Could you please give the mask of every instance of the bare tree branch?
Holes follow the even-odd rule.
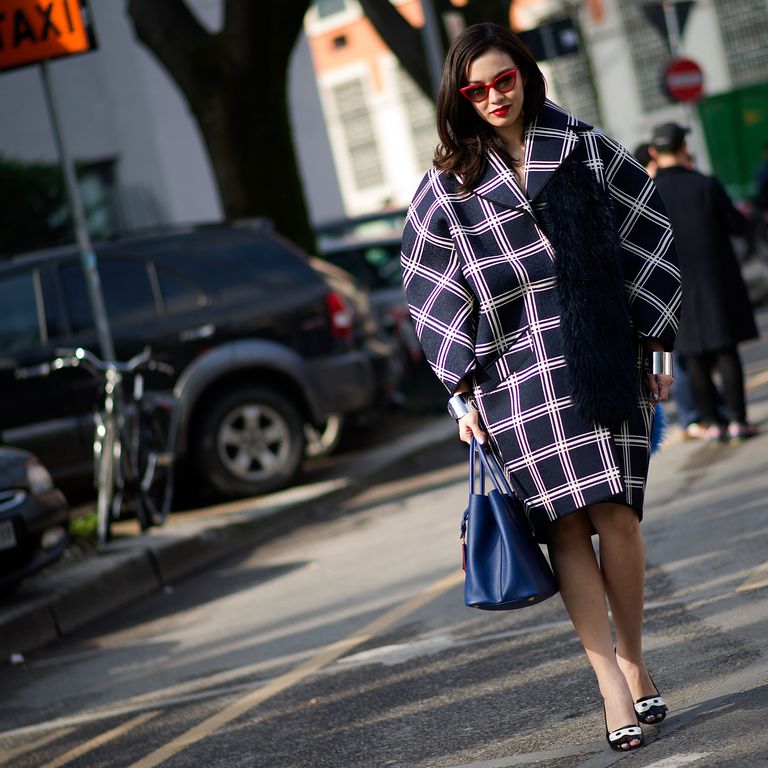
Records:
[[[397,58],[405,70],[429,99],[434,100],[429,74],[427,69],[420,31],[412,26],[399,12],[389,0],[359,0],[364,12],[386,44]]]

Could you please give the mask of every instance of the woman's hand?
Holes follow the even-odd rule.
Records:
[[[473,435],[479,444],[484,444],[486,441],[486,432],[480,427],[478,411],[473,408],[458,421],[459,435],[459,439],[469,444],[471,439]]]
[[[674,378],[663,374],[648,374],[649,382],[649,387],[652,399],[657,402],[666,401],[669,397]]]
[[[647,378],[648,386],[651,398],[655,402],[660,402],[668,400],[674,379],[670,375],[648,373]],[[663,345],[658,341],[654,339],[646,339],[645,344],[645,348],[648,356],[650,357],[652,352],[657,351],[664,351]]]

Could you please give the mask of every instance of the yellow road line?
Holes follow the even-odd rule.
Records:
[[[44,737],[37,738],[33,741],[13,749],[0,749],[0,765],[6,765],[13,759],[41,748],[67,735],[75,730],[72,726],[63,730],[59,730]]]
[[[745,388],[748,391],[758,388],[764,384],[768,383],[768,369],[753,375],[746,376]]]
[[[99,735],[88,741],[81,744],[61,755],[51,762],[44,765],[40,768],[59,768],[100,747],[114,739],[123,735],[160,713],[157,711],[151,711],[140,715],[104,733]]]
[[[260,704],[302,681],[306,677],[332,663],[352,649],[362,644],[398,621],[421,608],[450,589],[463,582],[464,576],[463,570],[452,573],[403,603],[394,607],[375,620],[366,625],[358,632],[325,647],[312,657],[292,670],[247,694],[132,765],[129,768],[152,768],[169,759],[184,749],[202,740],[218,729]]]
[[[759,589],[768,586],[768,561],[755,569],[745,581],[736,588],[735,592],[744,592]]]

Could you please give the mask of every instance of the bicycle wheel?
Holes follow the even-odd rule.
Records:
[[[172,501],[174,474],[174,416],[176,404],[172,397],[155,394],[145,396],[145,401],[141,410],[139,425],[138,473],[141,503],[152,525],[162,525],[170,511]]]
[[[97,501],[96,505],[98,541],[99,545],[106,544],[111,538],[111,527],[113,512],[113,504],[115,497],[115,460],[117,436],[114,422],[110,419],[98,418],[96,426],[96,435],[94,443],[94,453],[96,464]]]

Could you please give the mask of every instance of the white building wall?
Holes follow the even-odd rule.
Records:
[[[407,112],[410,106],[404,96],[399,80],[402,75],[398,61],[393,54],[387,54],[381,63],[380,67],[384,84],[384,95],[382,100],[386,106],[385,116],[380,125],[381,141],[386,150],[386,162],[388,170],[390,204],[394,207],[405,207],[409,204],[420,181],[430,166],[425,166],[418,159],[414,138],[410,130]],[[435,127],[432,146],[436,146],[438,142],[438,135]]]
[[[221,211],[210,168],[196,127],[174,84],[144,48],[134,40],[132,26],[126,16],[125,3],[112,0],[90,0],[99,48],[95,52],[50,62],[51,78],[67,143],[74,158],[85,162],[115,159],[120,202],[133,214],[133,225],[150,225],[162,222],[176,223],[220,217]],[[0,99],[16,105],[12,117],[0,122],[0,152],[10,157],[28,161],[56,161],[57,157],[36,67],[0,74]]]
[[[590,55],[601,106],[603,122],[600,127],[607,133],[631,149],[649,138],[653,125],[672,120],[693,127],[689,142],[701,169],[709,170],[710,165],[694,108],[687,105],[670,103],[652,111],[644,110],[639,97],[637,72],[629,51],[630,42],[625,30],[617,0],[604,0],[604,19],[599,22],[592,22],[585,8],[581,11],[582,28]],[[700,0],[693,6],[682,38],[681,55],[694,59],[703,68],[706,95],[730,89],[731,85],[728,75],[723,47],[712,0]],[[553,79],[549,77],[551,97],[557,100],[559,95]],[[658,69],[658,62],[649,61],[648,66]],[[542,63],[542,70],[548,74],[547,63]]]
[[[337,68],[320,77],[318,81],[324,118],[328,131],[345,211],[348,216],[360,215],[390,207],[398,208],[407,206],[427,167],[421,167],[417,160],[413,137],[410,131],[406,111],[409,106],[403,98],[398,78],[399,66],[394,54],[386,53],[376,62],[382,84],[378,90],[374,84],[374,76],[367,63],[363,61],[349,66]],[[365,103],[371,117],[373,142],[382,171],[382,180],[380,184],[362,189],[357,186],[347,143],[343,118],[338,113],[333,95],[333,87],[351,80],[362,81]],[[438,143],[436,130],[433,143]]]

